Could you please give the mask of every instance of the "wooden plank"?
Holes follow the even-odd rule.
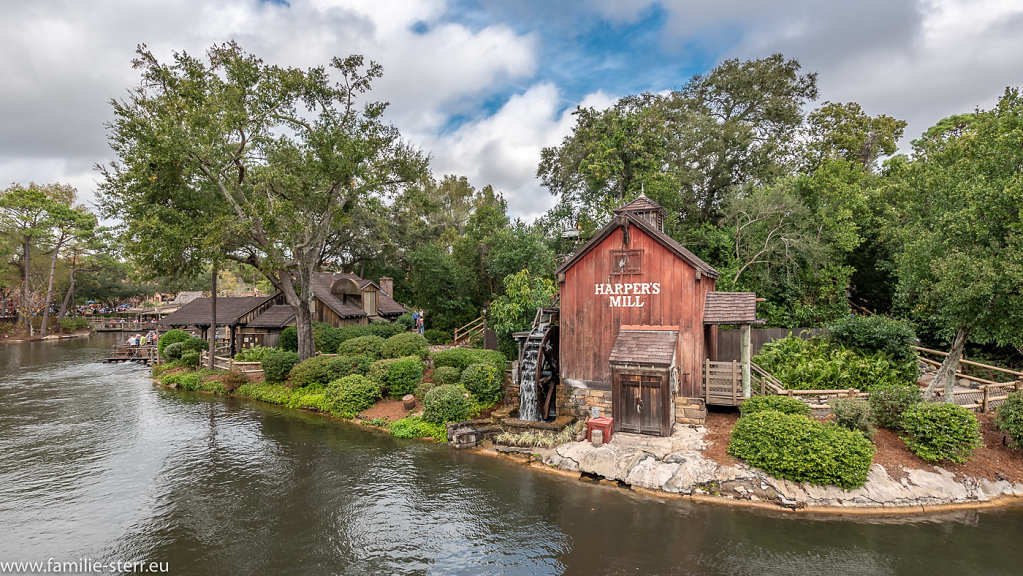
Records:
[[[975,362],[963,359],[960,359],[960,363],[963,364],[1010,374],[1017,376],[1023,376],[1023,372],[1013,370],[989,365]],[[914,350],[936,354],[947,357],[949,353],[915,346],[911,346]],[[925,358],[919,358],[922,360],[933,363],[935,361]],[[939,362],[936,364],[940,365],[942,363]]]

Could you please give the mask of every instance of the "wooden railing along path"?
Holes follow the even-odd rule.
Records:
[[[486,316],[485,313],[463,326],[454,330],[453,337],[453,346],[459,346],[469,344],[473,336],[478,335],[482,336],[486,329]]]
[[[260,362],[239,362],[232,359],[232,358],[214,355],[214,368],[219,370],[238,371],[246,375],[246,376],[259,374],[263,373]],[[208,352],[202,351],[200,354],[200,363],[205,366],[208,361]]]
[[[1009,393],[1023,388],[1023,372],[961,359],[960,365],[970,366],[1014,377],[1014,379],[1000,382],[966,374],[961,370],[956,373],[957,381],[961,379],[978,385],[966,389],[960,388],[953,391],[954,403],[970,409],[986,412],[991,408],[996,407],[1006,400]],[[940,366],[942,362],[923,356],[923,353],[943,357],[947,357],[949,353],[915,346],[913,347],[919,354],[919,360],[933,366]],[[938,395],[943,394],[943,390],[937,390]]]

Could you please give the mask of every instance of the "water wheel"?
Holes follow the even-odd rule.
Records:
[[[556,389],[560,379],[559,350],[559,332],[558,325],[549,327],[542,339],[537,358],[535,379],[537,390],[536,399],[541,420],[548,418],[551,414],[551,408],[555,406],[556,398]]]

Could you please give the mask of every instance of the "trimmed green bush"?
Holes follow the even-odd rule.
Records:
[[[994,422],[998,429],[1002,431],[1011,441],[1011,446],[1017,448],[1023,448],[1023,392],[1012,392],[997,410]]]
[[[832,341],[865,354],[882,352],[898,363],[910,362],[915,367],[917,355],[913,347],[916,343],[916,335],[912,327],[901,321],[884,316],[876,315],[870,316],[858,315],[856,316],[847,316],[826,329],[824,336]]]
[[[266,347],[257,345],[250,348],[243,349],[236,355],[235,360],[238,362],[261,362],[263,358],[280,349],[275,347]]]
[[[434,328],[424,330],[424,335],[429,344],[434,345],[442,345],[451,343],[453,340],[452,332]]]
[[[438,384],[433,382],[423,381],[416,388],[414,392],[414,396],[420,400],[424,399],[427,393],[434,388],[438,386]]]
[[[877,387],[871,391],[869,399],[872,420],[876,426],[894,430],[901,430],[903,415],[911,406],[921,402],[921,396],[919,388],[915,385],[891,385]]]
[[[263,382],[257,383],[250,382],[242,385],[236,390],[235,395],[248,397],[254,399],[274,404],[285,405],[292,401],[294,395],[292,389],[282,384],[270,383]]]
[[[199,353],[208,350],[208,341],[198,338],[190,338],[182,343],[182,356],[189,352]]]
[[[190,351],[182,353],[181,358],[181,362],[185,365],[194,368],[198,367],[200,360],[200,356],[198,352]]]
[[[317,352],[324,353],[335,353],[341,341],[339,331],[328,323],[318,322],[313,324],[314,345]]]
[[[471,364],[480,363],[489,363],[493,365],[503,372],[507,361],[503,353],[497,351],[478,349],[453,348],[446,350],[440,351],[433,354],[433,362],[435,367],[451,366],[463,370]]]
[[[367,375],[372,361],[369,357],[363,356],[336,356],[331,359],[327,366],[329,376],[328,381],[344,377],[352,374]]]
[[[294,326],[289,326],[284,328],[279,338],[279,345],[282,350],[288,351],[297,352],[298,346],[297,328]]]
[[[442,366],[434,369],[432,378],[434,383],[438,385],[451,384],[458,384],[462,373],[457,367],[451,366]]]
[[[284,350],[279,350],[266,356],[261,362],[265,381],[272,383],[281,383],[285,381],[290,371],[299,361],[299,357],[296,352]]]
[[[407,312],[399,316],[396,320],[395,318],[394,324],[400,325],[403,331],[409,331],[413,329],[415,324],[412,312]]]
[[[903,413],[902,429],[905,433],[902,437],[909,449],[920,458],[930,462],[937,462],[944,460],[961,463],[969,459],[975,449],[982,445],[978,422],[975,415],[968,409],[954,404],[921,402],[912,406]]]
[[[732,431],[728,451],[732,455],[760,468],[775,477],[818,485],[832,484],[848,490],[864,485],[872,462],[876,447],[862,435],[838,426],[824,424],[797,414],[786,414],[771,410],[746,415],[739,419]]]
[[[172,361],[180,359],[184,350],[183,349],[183,342],[179,341],[180,342],[174,342],[166,346],[160,356],[166,361]]]
[[[394,335],[386,339],[381,348],[381,354],[383,358],[398,358],[410,356],[416,356],[424,360],[428,354],[428,346],[427,341],[424,336],[417,333],[409,332]]]
[[[369,334],[381,337],[387,339],[407,331],[403,325],[387,321],[380,321],[368,324]]]
[[[901,384],[906,385],[914,383],[916,378],[916,362],[897,362],[881,351],[866,355],[821,338],[806,340],[792,336],[766,343],[753,361],[780,380],[787,388],[808,390],[857,388],[861,390],[872,390],[880,386]]]
[[[357,375],[352,375],[329,382],[324,393],[326,399],[330,406],[331,412],[336,416],[348,419],[355,418],[358,413],[371,407],[381,396],[381,385],[363,376]]]
[[[477,363],[469,365],[462,373],[459,383],[468,390],[479,403],[486,405],[493,404],[502,397],[503,371],[498,370],[493,364]]]
[[[764,396],[753,396],[744,400],[740,407],[740,411],[743,416],[764,411],[774,411],[789,414],[795,414],[805,416],[810,416],[811,412],[809,405],[797,399],[786,396],[772,395]]]
[[[445,425],[425,421],[419,415],[402,419],[395,422],[390,425],[390,432],[394,437],[405,439],[430,437],[442,441],[446,440],[447,432]]]
[[[356,325],[352,325],[348,326],[343,326],[338,329],[338,336],[341,342],[344,342],[359,337],[374,335],[370,326]]]
[[[337,352],[340,355],[359,355],[368,357],[374,360],[381,359],[381,350],[385,340],[378,336],[363,336],[343,341],[339,346]]]
[[[830,401],[831,408],[836,417],[836,424],[844,428],[861,432],[869,439],[873,439],[874,429],[871,424],[870,411],[870,405],[867,400],[855,398],[837,398]]]
[[[165,355],[165,351],[166,347],[174,343],[184,342],[192,337],[186,331],[179,329],[171,329],[159,338],[157,346],[158,352],[162,359]]]
[[[60,330],[64,332],[73,332],[87,329],[91,326],[87,318],[64,318],[59,321]]]
[[[424,366],[421,360],[416,356],[409,356],[404,358],[386,359],[380,360],[371,364],[368,375],[372,379],[382,384],[390,397],[400,398],[406,394],[413,393],[422,380]]]
[[[197,390],[200,385],[200,376],[195,373],[179,373],[166,376],[162,381],[163,385],[176,388],[180,390]]]
[[[300,362],[292,367],[288,375],[288,383],[294,388],[300,388],[312,385],[324,385],[330,380],[329,367],[333,357],[317,356]]]
[[[459,385],[446,385],[435,387],[426,394],[423,402],[424,406],[423,419],[429,422],[441,424],[446,422],[467,420],[471,417],[473,408],[469,392],[463,387]]]

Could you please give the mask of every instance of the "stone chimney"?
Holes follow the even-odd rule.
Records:
[[[389,277],[381,277],[379,280],[379,286],[382,292],[386,294],[387,296],[392,298],[394,297],[393,290],[393,286],[394,282],[393,278]]]

